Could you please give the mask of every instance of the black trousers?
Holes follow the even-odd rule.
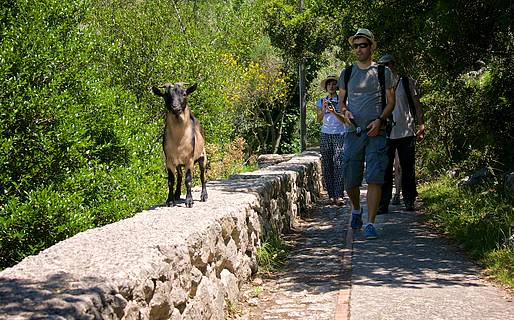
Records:
[[[402,184],[401,188],[404,202],[413,202],[417,195],[415,173],[415,136],[414,136],[397,139],[388,139],[388,165],[385,174],[385,181],[382,187],[382,195],[380,203],[380,208],[387,208],[392,197],[393,177],[393,166],[396,149],[398,152],[402,176],[401,181]]]

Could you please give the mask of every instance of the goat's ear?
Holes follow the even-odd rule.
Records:
[[[186,93],[188,95],[195,91],[197,89],[197,85],[195,82],[195,84],[187,88]]]
[[[164,95],[161,90],[156,87],[157,86],[152,86],[152,90],[155,95],[163,97],[162,96]]]

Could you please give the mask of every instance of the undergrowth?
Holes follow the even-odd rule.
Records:
[[[261,246],[257,248],[257,259],[259,267],[259,271],[263,273],[269,273],[275,271],[279,269],[285,264],[287,256],[290,250],[290,247],[285,240],[281,238],[281,236],[274,232],[270,232],[261,243]]]
[[[514,222],[514,215],[513,196],[501,191],[498,186],[492,185],[471,189],[465,189],[459,188],[456,180],[443,176],[433,182],[426,184],[420,188],[420,193],[427,215],[428,222],[435,226],[438,230],[458,241],[470,255],[474,259],[483,265],[489,275],[514,289],[514,244],[512,240],[512,226]]]

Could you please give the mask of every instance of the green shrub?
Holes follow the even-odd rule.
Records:
[[[257,249],[257,259],[260,270],[258,271],[266,273],[275,271],[284,265],[287,256],[290,248],[286,242],[275,232],[270,232],[264,239],[261,244]]]
[[[86,229],[103,225],[128,217],[141,210],[164,202],[167,190],[166,175],[161,147],[164,109],[163,103],[148,90],[150,86],[168,82],[198,82],[199,88],[189,99],[191,108],[204,127],[207,143],[220,145],[220,154],[212,156],[225,164],[216,179],[244,169],[243,165],[249,157],[247,147],[236,140],[235,119],[241,109],[250,109],[254,104],[242,105],[236,94],[249,87],[253,78],[243,76],[251,63],[265,61],[262,48],[267,49],[260,9],[263,2],[247,1],[187,2],[162,5],[162,1],[42,0],[34,3],[24,0],[14,0],[0,9],[0,134],[0,268],[5,268],[57,242]],[[279,75],[280,63],[273,66],[271,75]],[[241,119],[248,123],[254,120]]]
[[[427,213],[427,218],[438,229],[456,239],[474,258],[482,261],[496,276],[500,276],[505,279],[509,278],[511,283],[514,276],[514,272],[508,263],[514,259],[512,245],[509,239],[512,235],[511,227],[514,223],[514,199],[512,195],[506,194],[494,185],[481,186],[476,188],[463,190],[457,187],[457,182],[447,177],[443,176],[436,181],[423,185],[420,191],[420,195]],[[494,261],[493,257],[502,257],[502,261]]]

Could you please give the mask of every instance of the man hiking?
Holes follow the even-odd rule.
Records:
[[[381,186],[384,182],[384,175],[387,164],[386,127],[386,122],[394,107],[395,101],[393,75],[387,67],[380,66],[372,60],[372,54],[377,45],[373,35],[368,29],[358,29],[357,33],[348,39],[357,60],[354,64],[344,69],[340,75],[338,85],[340,89],[339,93],[340,113],[336,115],[351,125],[345,137],[343,161],[343,168],[345,185],[352,207],[352,218],[351,225],[353,229],[360,229],[363,225],[362,215],[363,211],[360,205],[360,187],[364,172],[364,164],[366,164],[366,180],[368,184],[367,199],[368,208],[367,223],[364,230],[366,239],[376,239],[378,235],[374,225],[377,209],[381,196]]]

